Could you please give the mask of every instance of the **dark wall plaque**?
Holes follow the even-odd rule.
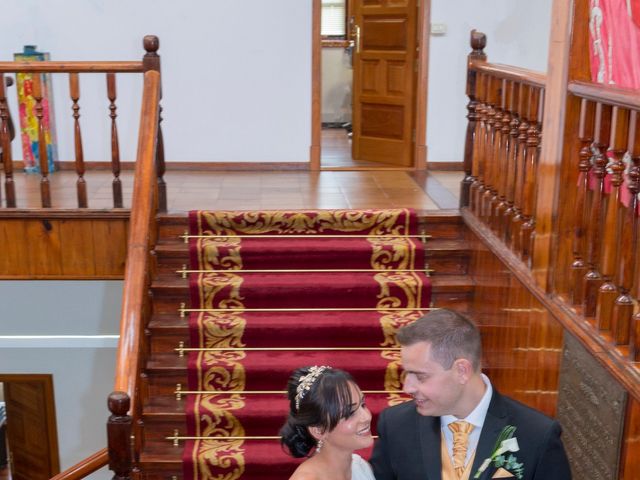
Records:
[[[563,429],[562,437],[571,466],[574,479],[607,480],[617,480],[626,404],[626,391],[582,345],[579,341],[565,331],[562,361],[559,380],[558,419]]]

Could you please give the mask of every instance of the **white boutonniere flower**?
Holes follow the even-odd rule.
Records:
[[[516,452],[520,449],[516,438],[514,435],[516,427],[508,425],[499,434],[496,444],[490,457],[484,460],[473,478],[477,480],[492,462],[496,468],[502,468],[514,474],[519,479],[523,478],[524,469],[523,464],[518,462],[516,457],[511,454],[507,456],[503,454]]]

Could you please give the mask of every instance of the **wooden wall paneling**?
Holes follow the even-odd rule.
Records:
[[[560,169],[564,136],[571,33],[573,0],[554,0],[552,5],[550,37],[543,123],[544,129],[538,166],[538,176],[536,202],[536,229],[533,250],[532,270],[535,279],[543,288],[547,289],[552,243],[552,235],[557,207],[557,193],[559,189]]]
[[[120,277],[124,274],[128,236],[128,222],[124,220],[114,220],[110,221],[92,220],[93,233],[93,244],[95,272],[97,276],[116,276]]]
[[[18,220],[1,220],[0,225],[0,278],[16,274],[23,271],[28,267],[29,262],[27,253],[28,245],[25,244],[24,239],[26,239],[26,226],[25,222]]]
[[[635,480],[640,472],[640,400],[633,397],[629,397],[627,405],[627,410],[624,435],[621,450],[620,475],[620,480]]]
[[[27,249],[28,265],[27,274],[38,277],[47,276],[58,276],[62,274],[62,268],[61,245],[59,220],[49,219],[44,218],[25,221],[25,236],[23,241]]]
[[[62,275],[95,276],[94,257],[94,234],[91,221],[75,220],[59,220],[59,229]]]

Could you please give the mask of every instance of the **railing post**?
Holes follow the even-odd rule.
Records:
[[[467,106],[468,113],[467,116],[468,121],[465,144],[464,163],[465,177],[461,183],[460,204],[460,208],[469,206],[469,189],[475,178],[472,171],[474,146],[476,127],[476,121],[479,116],[477,111],[478,103],[476,96],[476,83],[477,73],[467,66],[467,95],[469,99]],[[483,50],[486,45],[486,35],[473,29],[470,35],[470,44],[473,50],[468,56],[468,61],[475,60],[486,61],[486,55]]]
[[[156,170],[158,194],[158,211],[163,212],[167,212],[167,196],[166,183],[164,179],[164,175],[166,170],[165,161],[163,136],[161,127],[162,117],[162,108],[160,105],[159,110],[156,157]],[[160,73],[160,57],[157,53],[159,46],[159,41],[158,37],[151,35],[146,35],[143,42],[146,53],[143,58],[143,67],[145,71],[154,70]],[[162,97],[162,89],[160,89],[160,100]]]
[[[109,469],[114,472],[113,480],[131,480],[132,458],[131,440],[132,428],[132,417],[127,414],[130,407],[130,398],[125,392],[111,392],[108,398],[108,406],[111,413],[107,423],[108,450],[109,458]]]

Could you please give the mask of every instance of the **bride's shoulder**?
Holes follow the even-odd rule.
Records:
[[[316,469],[306,461],[297,467],[293,474],[288,480],[319,480],[320,478]]]

